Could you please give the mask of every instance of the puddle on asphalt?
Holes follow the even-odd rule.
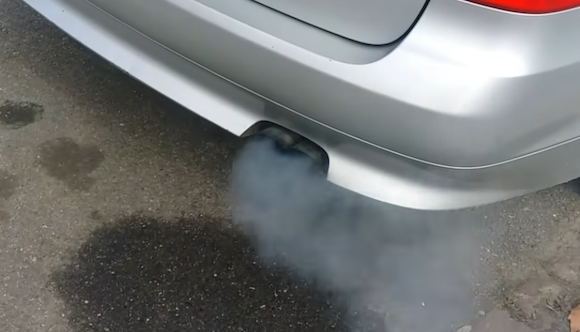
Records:
[[[323,294],[307,283],[280,269],[261,266],[250,243],[221,220],[201,219],[187,219],[169,222],[137,217],[130,217],[95,230],[68,264],[52,275],[52,286],[67,306],[69,323],[77,331],[154,332],[203,331],[352,331],[353,316],[329,294]],[[358,324],[368,330],[369,324]]]

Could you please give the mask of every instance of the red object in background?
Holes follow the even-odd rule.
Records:
[[[466,0],[470,2],[508,11],[531,14],[543,14],[556,12],[574,8],[576,7],[580,7],[580,0]]]

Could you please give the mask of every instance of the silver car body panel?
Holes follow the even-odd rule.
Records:
[[[364,43],[378,45],[390,43],[402,36],[412,25],[420,13],[427,0],[254,0],[295,18],[344,37]]]
[[[416,25],[403,40],[387,47],[373,47],[318,34],[318,40],[334,45],[328,49],[303,44],[287,32],[267,33],[251,22],[226,14],[217,7],[226,0],[122,0],[93,0],[100,8],[80,0],[24,0],[75,38],[133,76],[211,121],[238,135],[242,135],[257,122],[268,121],[290,128],[320,145],[329,155],[329,181],[379,200],[406,207],[432,210],[461,208],[498,201],[565,182],[580,175],[580,113],[577,109],[580,99],[580,43],[571,42],[580,32],[580,11],[573,10],[551,15],[516,15],[455,0],[432,0]]]

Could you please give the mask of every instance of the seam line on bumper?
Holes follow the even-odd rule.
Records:
[[[457,170],[478,170],[490,168],[521,160],[529,157],[575,141],[580,140],[580,136],[513,158],[490,164],[474,166],[457,166],[441,164],[404,154],[376,144],[337,129],[305,115],[267,97],[255,91],[237,83],[207,67],[192,60],[158,42],[123,22],[94,4],[91,1],[83,0],[92,7],[125,27],[135,33],[167,51],[208,72],[220,78],[237,87],[299,116],[347,137],[388,153],[416,162],[444,169]],[[201,6],[220,15],[225,15],[201,3],[197,3]],[[37,0],[23,0],[30,6],[35,7],[29,3],[33,3]],[[124,70],[130,75],[137,78],[129,71]],[[246,26],[246,28],[254,28]],[[65,30],[69,36],[69,32]],[[74,36],[73,39],[78,39]]]

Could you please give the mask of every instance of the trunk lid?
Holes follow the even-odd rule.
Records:
[[[421,12],[427,0],[253,0],[292,17],[330,32],[359,42],[374,45],[382,45],[390,43],[401,37],[413,24]]]

